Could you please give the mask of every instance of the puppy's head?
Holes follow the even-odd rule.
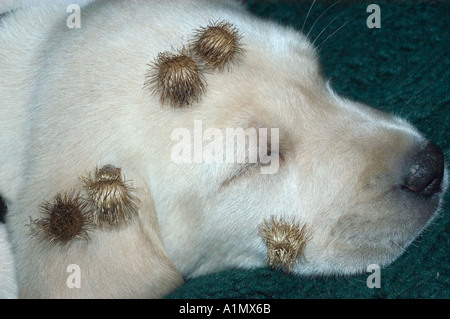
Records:
[[[271,258],[273,265],[301,274],[355,273],[364,271],[369,264],[387,265],[400,255],[434,217],[440,205],[447,181],[443,153],[437,145],[427,140],[413,127],[403,120],[341,97],[334,93],[320,72],[316,53],[305,38],[295,32],[271,26],[257,30],[244,28],[244,52],[239,63],[226,72],[207,74],[208,89],[199,103],[173,115],[178,123],[183,123],[190,131],[195,142],[195,129],[203,147],[196,163],[194,152],[190,161],[170,167],[172,171],[184,177],[184,186],[176,185],[179,198],[192,198],[183,202],[183,221],[195,229],[195,234],[176,234],[167,223],[176,221],[173,217],[161,216],[162,233],[170,254],[179,268],[187,274],[200,274],[228,266],[260,267]],[[231,148],[237,155],[239,146],[226,142],[237,137],[226,133],[229,128],[242,128],[249,139],[241,147],[246,154],[244,162],[226,160]],[[255,143],[250,142],[251,132],[256,132]],[[297,247],[295,251],[282,251],[284,247]],[[205,163],[206,155],[216,159]],[[281,256],[288,256],[286,265]],[[288,242],[297,237],[298,242]]]

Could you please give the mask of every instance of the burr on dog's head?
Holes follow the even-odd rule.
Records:
[[[446,184],[443,153],[438,146],[427,140],[411,125],[399,118],[338,96],[321,74],[315,50],[304,37],[293,31],[271,26],[257,29],[233,27],[233,32],[240,32],[240,60],[225,70],[205,74],[207,87],[201,99],[180,112],[173,113],[174,121],[187,129],[189,139],[199,133],[201,149],[196,149],[181,161],[174,161],[174,151],[185,153],[183,134],[172,134],[173,145],[169,175],[183,176],[184,181],[175,187],[178,198],[190,198],[180,203],[167,205],[159,215],[161,231],[168,250],[178,269],[188,277],[231,266],[263,266],[268,260],[271,265],[301,274],[355,273],[364,271],[369,264],[387,265],[400,255],[436,215]],[[229,142],[237,136],[228,136],[228,128],[242,128],[248,142],[240,146]],[[182,211],[183,223],[193,231],[182,232],[172,226],[179,218],[175,211]],[[244,162],[225,160],[231,146],[233,155],[242,151],[246,154]],[[292,228],[285,223],[296,220]],[[297,247],[295,252],[283,247]]]

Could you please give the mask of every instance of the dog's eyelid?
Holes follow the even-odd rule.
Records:
[[[240,169],[245,172],[246,171],[248,171],[254,168],[258,168],[261,164],[260,162],[251,162],[243,164],[242,168]]]
[[[230,174],[230,175],[226,180],[221,183],[220,189],[221,189],[229,185],[235,180],[241,177],[246,175],[248,173],[253,171],[253,168],[256,168],[260,166],[258,162],[253,163],[251,162],[244,162],[246,163],[237,164],[235,165],[234,172]]]

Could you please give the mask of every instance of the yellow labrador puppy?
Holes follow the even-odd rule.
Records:
[[[316,51],[304,36],[294,30],[250,16],[237,3],[201,0],[141,1],[68,1],[27,1],[2,15],[0,22],[0,192],[8,207],[6,223],[12,248],[20,297],[162,297],[192,277],[234,267],[253,268],[268,265],[300,275],[363,273],[369,264],[384,266],[395,260],[437,214],[446,184],[443,152],[405,121],[336,95],[321,75]]]

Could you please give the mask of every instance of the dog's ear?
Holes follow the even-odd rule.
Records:
[[[54,282],[61,282],[58,292],[45,290],[46,288],[37,287],[29,291],[37,291],[45,297],[56,293],[63,298],[83,297],[88,298],[160,297],[182,284],[183,280],[166,252],[161,238],[152,195],[147,184],[140,175],[126,167],[120,167],[107,164],[89,172],[83,177],[61,180],[60,191],[52,200],[45,201],[40,206],[40,216],[29,223],[28,246],[33,248],[37,255],[30,262],[38,263],[41,270],[28,285],[34,285],[51,277]],[[68,289],[65,283],[72,277],[65,270],[72,263],[76,265],[81,279],[82,289]]]

